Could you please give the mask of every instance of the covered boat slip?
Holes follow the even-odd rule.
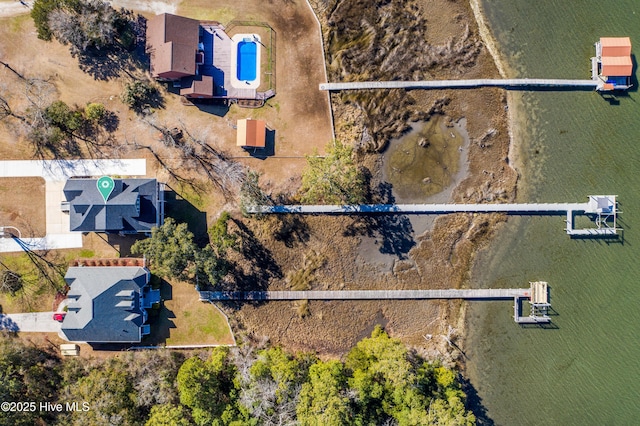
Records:
[[[592,79],[601,82],[598,90],[602,91],[621,90],[628,90],[631,86],[631,77],[633,73],[633,63],[631,55],[631,42],[629,37],[602,37],[595,45],[596,55],[592,60]]]

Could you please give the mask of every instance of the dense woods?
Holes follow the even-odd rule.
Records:
[[[291,354],[278,347],[256,348],[248,344],[233,348],[219,347],[209,351],[189,353],[156,350],[124,353],[110,360],[60,359],[54,352],[25,345],[21,340],[9,335],[0,338],[0,396],[3,401],[62,403],[80,402],[78,411],[49,412],[45,411],[0,412],[0,424],[22,425],[45,424],[83,425],[90,424],[134,425],[295,425],[417,425],[432,424],[465,425],[474,424],[476,418],[464,407],[465,397],[454,371],[436,363],[426,361],[378,327],[347,354],[344,360],[319,360],[315,355],[306,353]],[[87,402],[89,407],[85,412],[81,402]]]

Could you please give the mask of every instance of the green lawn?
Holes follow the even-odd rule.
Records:
[[[164,301],[159,309],[151,314],[151,335],[142,344],[186,345],[233,344],[234,340],[226,319],[217,307],[209,303],[200,302],[196,291],[193,286],[187,283],[179,283],[171,284],[163,282],[161,288],[161,296]]]

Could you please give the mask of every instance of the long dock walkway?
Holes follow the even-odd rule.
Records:
[[[281,213],[308,214],[342,214],[375,213],[427,214],[462,213],[557,213],[569,211],[586,211],[589,203],[523,203],[521,204],[374,204],[352,205],[291,205],[261,206],[249,208],[248,213],[274,214]]]
[[[566,214],[566,231],[568,235],[586,237],[609,236],[616,236],[619,230],[616,223],[617,215],[617,203],[615,195],[590,195],[587,203],[524,203],[482,204],[374,204],[352,205],[292,205],[254,206],[247,209],[247,213],[258,214],[400,214],[436,214],[459,213],[503,213],[515,215],[560,214]],[[592,216],[597,228],[574,229],[574,216],[577,212]]]
[[[240,292],[200,291],[200,300],[215,301],[256,301],[279,300],[397,300],[443,299],[494,300],[522,298],[530,298],[530,289],[454,289],[432,290],[351,290],[329,291],[258,291]]]
[[[308,291],[199,291],[199,300],[204,302],[227,301],[239,301],[243,302],[258,301],[326,300],[415,300],[438,299],[489,300],[507,300],[512,299],[514,304],[514,321],[520,324],[543,324],[551,322],[547,312],[549,306],[549,294],[546,282],[530,282],[530,288],[514,289],[447,289],[415,290],[368,290]],[[530,314],[526,317],[522,312],[522,299],[528,299],[531,306]]]
[[[599,88],[601,82],[590,79],[581,79],[577,80],[569,79],[533,79],[526,78],[522,79],[480,79],[458,80],[432,80],[410,81],[376,81],[354,82],[330,83],[321,83],[318,88],[323,91],[361,90],[384,89],[459,89],[485,87],[501,87],[507,89],[518,89],[522,90],[543,88],[558,89],[572,89],[595,90]]]

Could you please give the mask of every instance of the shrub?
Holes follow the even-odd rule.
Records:
[[[135,111],[140,112],[146,108],[152,106],[156,103],[159,96],[159,91],[152,83],[147,81],[136,80],[126,83],[123,91],[121,95],[121,101]]]
[[[61,130],[65,132],[71,133],[79,129],[83,123],[83,119],[82,115],[79,111],[73,110],[65,103],[61,101],[54,102],[45,109],[45,117],[50,124],[57,127]]]
[[[84,110],[84,114],[87,119],[94,122],[100,122],[104,118],[106,113],[106,109],[104,105],[99,103],[90,103],[86,105]]]

